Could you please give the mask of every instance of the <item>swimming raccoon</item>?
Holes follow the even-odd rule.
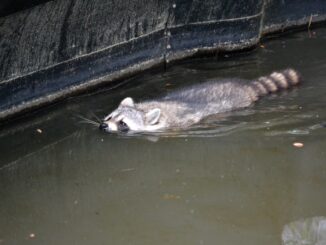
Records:
[[[135,103],[132,98],[128,97],[122,100],[117,109],[104,118],[103,122],[99,125],[100,129],[110,132],[148,132],[163,131],[177,129],[184,129],[190,126],[198,123],[209,116],[237,109],[248,107],[261,97],[268,94],[297,85],[301,80],[298,72],[292,69],[287,69],[279,72],[274,72],[267,76],[261,77],[248,83],[240,83],[239,80],[234,79],[218,81],[211,81],[199,84],[167,94],[166,96],[156,100],[146,101],[139,103]]]

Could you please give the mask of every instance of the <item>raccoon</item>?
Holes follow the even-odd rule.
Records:
[[[123,99],[117,109],[104,118],[99,128],[109,132],[160,132],[168,130],[185,129],[200,122],[207,117],[217,114],[247,107],[251,105],[261,97],[265,95],[289,88],[300,83],[301,78],[298,72],[293,69],[287,69],[279,72],[274,72],[267,76],[261,77],[247,83],[240,82],[240,79],[234,79],[214,81],[209,81],[176,91],[156,100],[146,101],[139,103],[135,103],[133,99],[129,97]]]

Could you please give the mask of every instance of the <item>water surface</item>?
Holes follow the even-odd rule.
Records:
[[[326,216],[326,95],[326,28],[320,28],[310,32],[294,33],[275,39],[265,41],[262,46],[246,54],[228,55],[224,57],[195,60],[170,67],[167,71],[151,71],[128,80],[120,88],[107,89],[68,100],[2,127],[0,134],[0,244],[58,244],[62,245],[83,244],[119,244],[151,245],[184,244],[269,245],[282,243],[282,233],[284,226],[297,220]],[[137,101],[153,98],[180,87],[214,78],[237,77],[251,79],[286,67],[294,67],[302,73],[304,80],[303,85],[288,92],[266,97],[250,108],[235,112],[223,120],[210,123],[211,127],[155,137],[140,136],[126,137],[104,133],[89,125],[81,123],[77,115],[94,118],[94,114],[102,117],[116,107],[124,97],[131,96]],[[304,143],[302,148],[292,146],[296,142]]]

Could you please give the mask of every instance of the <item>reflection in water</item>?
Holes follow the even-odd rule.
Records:
[[[283,230],[282,236],[282,240],[284,245],[326,245],[326,217],[315,217],[296,221],[286,225]]]
[[[214,244],[237,245],[272,245],[281,243],[280,236],[284,224],[302,217],[326,216],[326,150],[326,95],[326,51],[325,47],[326,29],[317,29],[315,38],[311,38],[304,32],[264,43],[264,47],[244,55],[233,57],[193,61],[171,67],[165,72],[151,71],[131,79],[120,88],[74,98],[47,108],[43,111],[3,127],[0,132],[0,245],[23,244],[72,245],[106,244],[123,245],[182,245]],[[116,107],[122,98],[130,96],[139,101],[154,98],[179,87],[213,78],[237,77],[251,79],[287,67],[294,67],[304,75],[303,84],[297,89],[264,98],[252,107],[228,114],[222,121],[211,118],[200,126],[181,132],[171,132],[167,134],[126,136],[109,134],[99,131],[96,125],[82,123],[78,115],[95,121]],[[295,225],[293,230],[290,225],[287,234],[293,234],[302,228]],[[302,147],[294,147],[296,141]],[[308,221],[309,226],[317,221]]]

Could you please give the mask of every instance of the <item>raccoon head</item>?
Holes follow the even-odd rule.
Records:
[[[100,125],[100,129],[110,132],[119,132],[126,133],[130,131],[133,132],[138,132],[155,131],[162,127],[159,122],[161,115],[161,110],[158,108],[151,109],[147,111],[140,110],[135,104],[132,98],[128,97],[121,101],[121,102],[117,109],[104,118],[103,122]]]

